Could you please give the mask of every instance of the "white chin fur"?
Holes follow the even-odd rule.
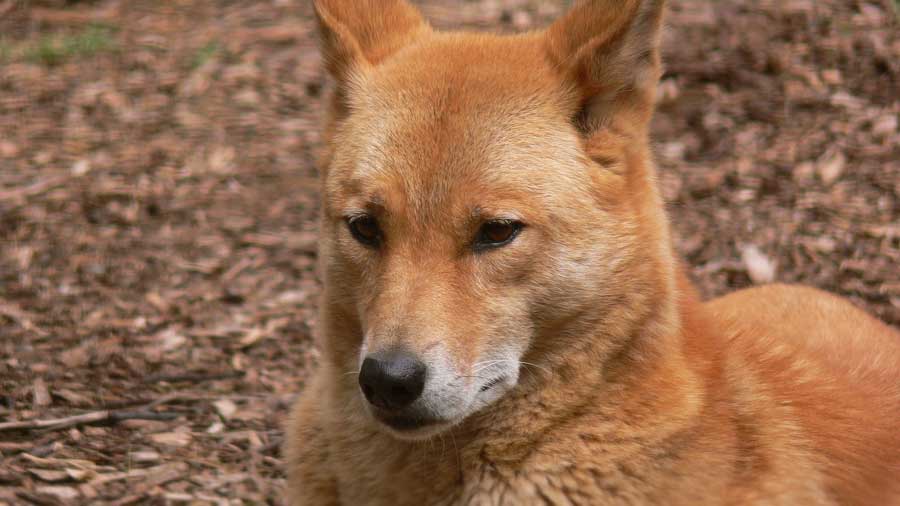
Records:
[[[361,391],[358,392],[372,422],[378,425],[381,430],[400,440],[411,441],[422,441],[438,435],[456,425],[475,413],[487,408],[499,400],[518,383],[520,362],[518,350],[498,350],[491,359],[479,361],[472,365],[470,373],[465,375],[457,371],[445,349],[439,346],[431,349],[422,359],[428,366],[428,377],[423,395],[414,404],[418,409],[442,421],[422,427],[398,430],[379,420],[371,410]],[[365,356],[366,346],[364,342],[360,355],[360,360]],[[490,388],[482,389],[490,383]]]

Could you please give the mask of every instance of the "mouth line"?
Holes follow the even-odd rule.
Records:
[[[387,415],[375,412],[375,418],[388,427],[398,432],[410,432],[435,426],[445,423],[445,420],[414,416],[392,415]]]
[[[509,380],[509,375],[501,375],[492,378],[479,387],[475,398],[464,412],[450,418],[436,417],[426,411],[412,410],[401,410],[397,412],[388,411],[367,403],[367,410],[372,418],[388,432],[401,439],[408,440],[424,440],[455,425],[468,416],[479,410],[478,399],[484,399],[480,396]]]

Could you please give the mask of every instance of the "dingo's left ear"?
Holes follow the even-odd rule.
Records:
[[[368,66],[377,64],[411,41],[421,32],[430,28],[416,9],[405,0],[314,0],[314,6],[318,21],[321,38],[323,58],[329,71],[342,86],[351,76],[352,72],[363,70]]]
[[[582,101],[576,120],[579,128],[588,133],[616,120],[618,115],[627,115],[623,119],[633,127],[645,129],[652,113],[656,87],[661,71],[659,52],[659,38],[665,0],[584,0],[548,28],[546,34],[546,47],[550,59],[563,74],[565,79],[576,88]]]

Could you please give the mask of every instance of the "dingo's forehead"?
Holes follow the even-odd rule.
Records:
[[[570,121],[566,95],[536,47],[511,42],[513,37],[450,35],[437,36],[406,49],[357,81],[350,98],[351,112],[335,138],[335,150],[326,188],[332,206],[361,207],[373,202],[413,218],[423,219],[437,209],[514,205],[516,200],[532,202],[588,190],[579,135]]]

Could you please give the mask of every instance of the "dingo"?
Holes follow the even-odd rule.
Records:
[[[767,504],[900,505],[900,334],[840,298],[808,288],[784,286],[757,287],[702,304],[674,253],[650,155],[647,131],[660,71],[659,40],[663,0],[584,0],[546,30],[510,36],[435,32],[405,0],[317,0],[316,6],[326,66],[338,83],[330,106],[323,163],[321,363],[295,408],[286,434],[290,505]]]

